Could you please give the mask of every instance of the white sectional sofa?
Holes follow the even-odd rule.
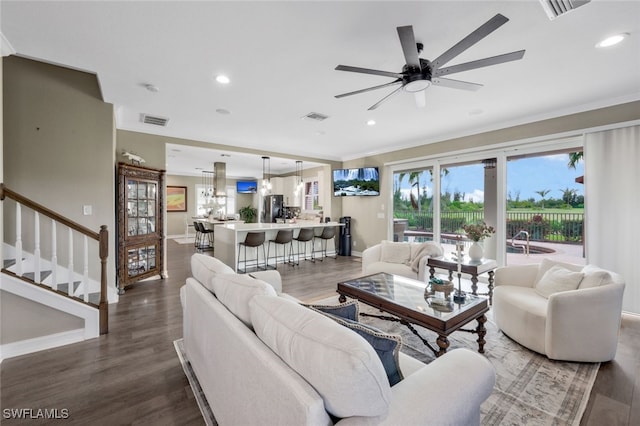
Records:
[[[496,269],[493,298],[493,311],[496,324],[504,333],[524,346],[551,359],[584,362],[603,362],[611,360],[615,357],[621,320],[622,302],[625,285],[623,278],[618,274],[590,265],[584,266],[545,259],[539,264],[506,266]]]
[[[257,280],[248,275],[238,275],[213,258],[197,253],[192,260],[192,274],[181,291],[184,314],[184,342],[185,352],[216,418],[220,425],[415,425],[419,424],[448,425],[464,425],[479,424],[481,403],[491,394],[495,381],[495,370],[484,357],[468,349],[453,350],[427,365],[402,353],[398,357],[404,379],[393,386],[389,385],[382,363],[369,343],[359,335],[324,315],[300,304],[294,298],[282,294],[279,274],[275,271],[256,274]]]
[[[382,272],[399,275],[424,282],[428,275],[428,269],[426,265],[428,257],[437,257],[443,255],[443,249],[439,244],[432,242],[419,243],[409,242],[393,242],[385,240],[380,243],[366,249],[362,252],[362,273],[366,275]]]

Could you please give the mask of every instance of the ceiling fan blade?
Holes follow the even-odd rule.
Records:
[[[403,51],[406,63],[410,68],[421,69],[416,42],[412,26],[407,26],[397,27],[398,34]]]
[[[414,97],[416,104],[416,106],[420,108],[424,108],[426,105],[426,95],[425,90],[419,90],[421,91],[414,92]]]
[[[352,72],[368,74],[377,75],[395,78],[402,78],[404,74],[377,70],[342,65],[338,65],[335,69],[336,70]]]
[[[432,84],[438,86],[472,91],[476,91],[480,89],[484,85],[480,84],[456,80],[445,78],[432,78]]]
[[[368,108],[369,111],[374,110],[377,108],[384,102],[397,93],[401,90],[403,86],[400,86],[392,92],[383,98],[375,104]]]
[[[335,98],[340,98],[353,95],[362,93],[378,89],[394,85],[401,83],[402,81],[403,80],[399,79],[392,82],[380,85],[367,88],[358,90],[351,92],[335,95]]]
[[[508,22],[508,18],[500,14],[497,14],[483,25],[482,25],[444,53],[431,62],[434,70],[439,68],[475,44],[507,22]]]
[[[470,70],[503,63],[518,60],[524,56],[525,50],[518,51],[492,57],[469,62],[448,67],[439,69],[434,72],[434,76],[441,76]]]

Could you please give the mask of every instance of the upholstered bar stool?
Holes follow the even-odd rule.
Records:
[[[278,250],[277,245],[283,245],[283,263],[285,263],[285,258],[287,250],[286,244],[290,245],[289,246],[289,251],[287,261],[291,266],[295,265],[293,261],[293,230],[279,230],[277,234],[275,239],[269,240],[267,251],[266,266],[268,269],[269,265],[269,258],[270,248],[272,243],[276,244],[275,257],[275,262],[274,269],[277,269],[278,257]]]
[[[299,232],[297,237],[293,239],[297,241],[297,260],[296,264],[299,264],[300,250],[300,243],[302,243],[304,250],[303,254],[305,260],[315,261],[313,245],[314,235],[314,230],[311,228],[301,228]],[[311,258],[307,260],[307,243],[312,241],[311,254]]]
[[[206,228],[204,224],[200,222],[194,222],[194,224],[197,228],[200,235],[199,245],[196,247],[200,250],[213,250],[213,230]]]
[[[318,236],[314,236],[314,243],[316,239],[320,239],[321,253],[320,261],[323,261],[326,256],[327,258],[327,246],[328,240],[335,238],[335,227],[331,226],[328,226],[323,228],[322,234]],[[334,239],[334,249],[335,251],[335,241]],[[337,254],[334,257],[335,260],[337,258]],[[314,247],[315,249],[315,242]]]
[[[259,262],[259,253],[258,248],[262,245],[263,253],[263,258],[265,261],[265,266],[261,269],[266,269],[266,257],[264,245],[265,239],[265,232],[247,232],[247,234],[244,241],[238,243],[237,267],[236,268],[239,273],[245,273],[247,269],[247,265],[246,248],[251,247],[256,249],[256,255],[255,259],[256,263],[256,269],[260,269]],[[244,260],[245,268],[242,272],[239,267],[240,261],[240,253],[243,246],[244,248]]]
[[[201,236],[199,225],[198,227],[198,222],[194,221],[193,224],[196,233],[195,236],[194,246],[197,248],[199,247],[201,243],[201,239],[202,235]]]

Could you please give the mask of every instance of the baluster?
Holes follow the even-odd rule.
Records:
[[[34,253],[33,257],[34,271],[34,282],[39,283],[41,282],[41,267],[40,263],[41,259],[40,248],[40,228],[39,213],[34,211]]]
[[[22,252],[22,243],[21,220],[21,204],[16,202],[16,235],[15,252],[16,268],[15,272],[17,276],[21,277],[23,275]]]
[[[57,290],[58,285],[57,280],[57,243],[56,226],[56,222],[52,218],[51,223],[51,254],[52,252],[51,261],[52,268],[51,271],[51,285],[52,289]]]
[[[89,271],[88,248],[88,238],[85,234],[83,237],[83,278],[84,300],[87,303],[89,299]]]
[[[68,264],[68,295],[72,297],[74,293],[73,288],[74,277],[73,248],[73,236],[72,229],[68,227],[68,253],[69,257]]]

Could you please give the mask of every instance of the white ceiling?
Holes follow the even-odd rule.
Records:
[[[97,73],[105,101],[115,105],[117,128],[227,145],[276,152],[283,159],[298,156],[340,161],[575,112],[640,99],[640,1],[595,0],[551,22],[538,1],[433,1],[393,2],[371,1],[226,2],[214,1],[46,2],[1,0],[1,32],[17,54]],[[339,64],[399,72],[405,63],[395,27],[413,24],[416,40],[424,44],[423,58],[434,59],[498,12],[511,20],[452,61],[451,65],[526,48],[523,60],[455,74],[452,78],[484,84],[477,93],[441,87],[428,87],[425,108],[417,108],[412,94],[401,92],[374,111],[366,110],[393,89],[383,89],[336,100],[334,95],[389,82],[389,78],[333,70]],[[622,32],[631,34],[621,45],[608,49],[594,49],[594,45],[605,36]],[[140,123],[142,113],[170,118],[166,128]],[[169,174],[187,159],[187,155],[167,149]],[[301,118],[312,111],[330,116],[321,123]],[[225,86],[215,83],[216,74],[227,74],[232,82]],[[229,176],[245,176],[226,160]],[[157,94],[144,89],[147,83],[159,87]],[[200,159],[203,152],[184,149]],[[216,151],[208,162],[216,161],[222,151]],[[252,155],[251,160],[263,167],[259,156]],[[370,118],[376,120],[376,126],[365,125]],[[230,110],[228,115],[216,113],[217,109]],[[279,161],[272,156],[272,171]],[[238,155],[246,165],[249,157]]]

